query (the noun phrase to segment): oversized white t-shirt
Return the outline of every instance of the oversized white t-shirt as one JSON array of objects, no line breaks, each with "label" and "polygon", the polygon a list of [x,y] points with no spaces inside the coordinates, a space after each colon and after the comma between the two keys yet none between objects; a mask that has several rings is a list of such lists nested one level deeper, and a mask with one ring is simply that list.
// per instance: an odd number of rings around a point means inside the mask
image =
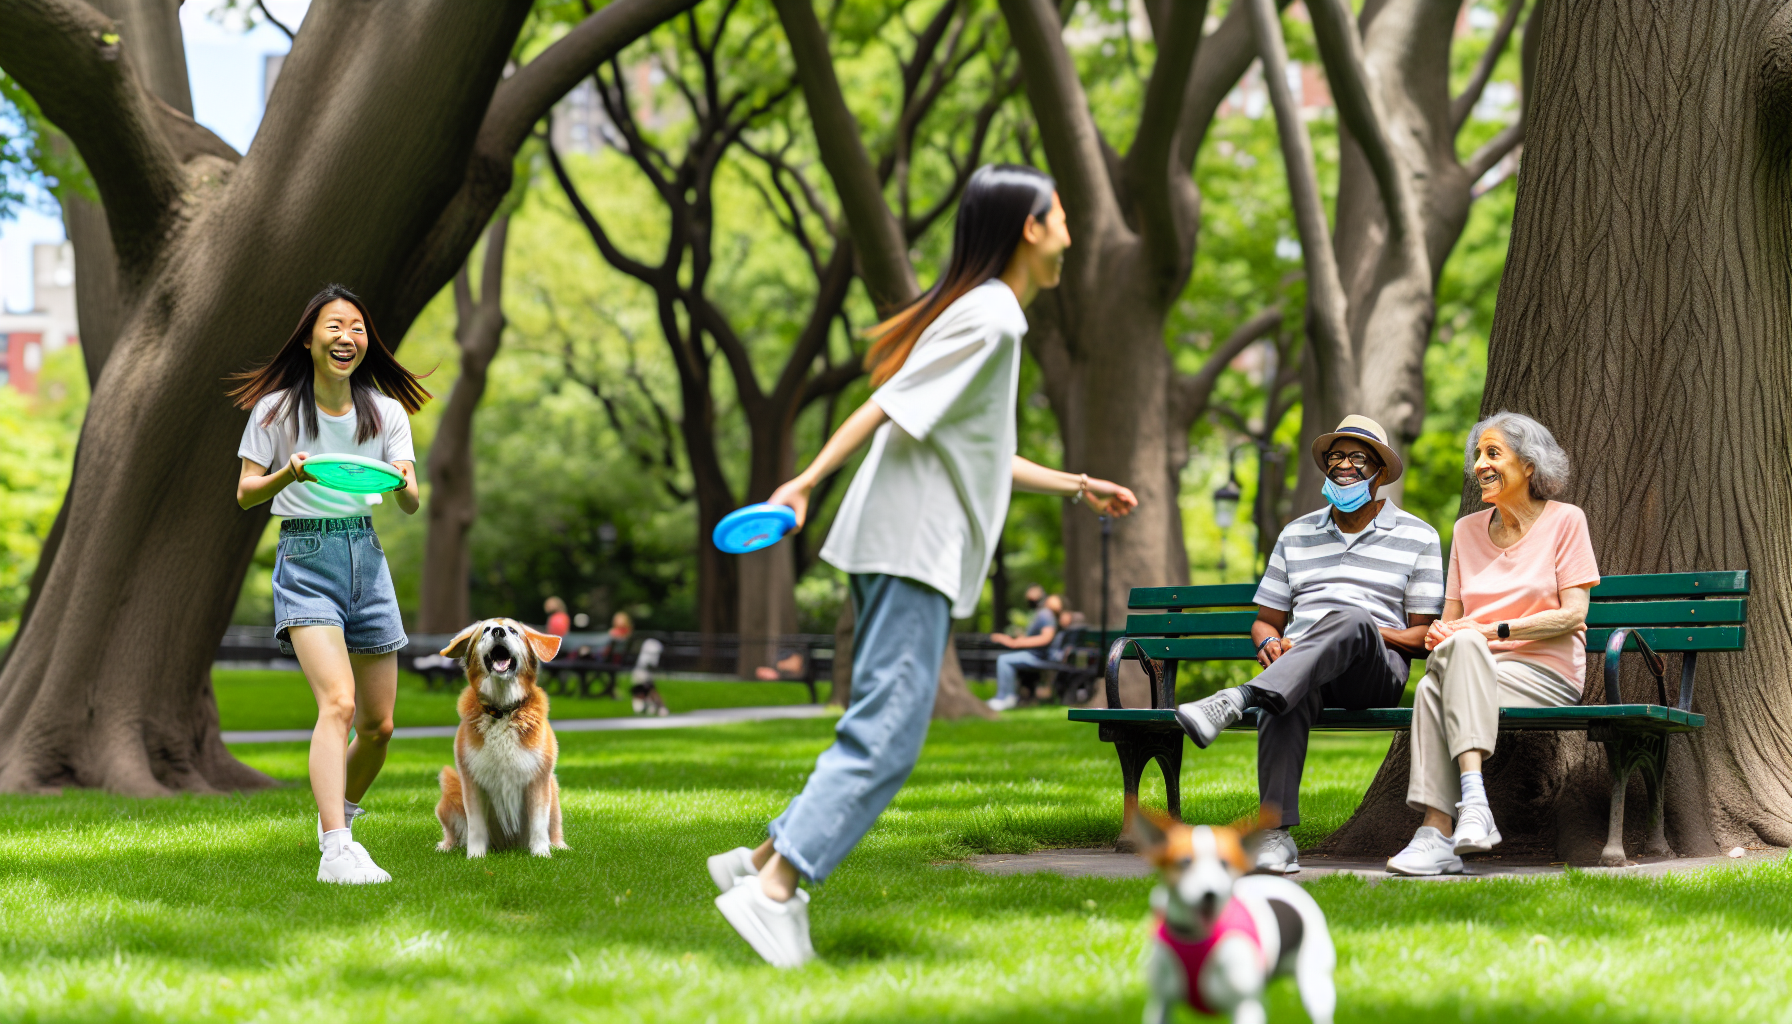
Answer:
[{"label": "oversized white t-shirt", "polygon": [[[356,443],[357,415],[353,408],[344,416],[331,416],[319,407],[317,411],[318,437],[298,438],[297,416],[279,420],[267,427],[261,425],[270,412],[284,400],[285,392],[276,392],[259,400],[252,411],[237,454],[274,471],[285,465],[296,450],[314,456],[324,454],[351,454],[386,462],[415,461],[408,414],[396,400],[375,391],[373,398],[380,420],[380,429],[364,443]],[[343,493],[314,483],[293,482],[273,498],[272,515],[283,518],[343,518],[367,515],[369,505],[381,503],[380,496]]]},{"label": "oversized white t-shirt", "polygon": [[1017,441],[1015,420],[1022,339],[1028,327],[1025,315],[1011,288],[994,278],[960,297],[925,329],[901,369],[870,397],[891,419],[879,427],[839,509],[820,558],[849,573],[882,573],[911,579],[938,590],[952,602],[951,616],[964,619],[974,614],[1009,504]]}]

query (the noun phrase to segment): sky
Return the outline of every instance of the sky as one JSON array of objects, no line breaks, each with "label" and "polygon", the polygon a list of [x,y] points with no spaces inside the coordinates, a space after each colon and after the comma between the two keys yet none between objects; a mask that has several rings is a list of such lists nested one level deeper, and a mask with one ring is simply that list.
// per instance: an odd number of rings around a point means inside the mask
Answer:
[{"label": "sky", "polygon": [[[239,16],[223,13],[223,0],[188,0],[180,9],[195,117],[240,152],[247,151],[263,114],[264,56],[284,53],[290,48],[286,36],[271,25],[262,24],[245,32]],[[34,243],[63,241],[61,220],[34,207],[50,203],[40,202],[19,210],[13,218],[0,221],[0,299],[8,311],[23,312],[30,308],[32,291],[30,250]],[[268,7],[289,26],[296,28],[310,0],[269,0]]]}]

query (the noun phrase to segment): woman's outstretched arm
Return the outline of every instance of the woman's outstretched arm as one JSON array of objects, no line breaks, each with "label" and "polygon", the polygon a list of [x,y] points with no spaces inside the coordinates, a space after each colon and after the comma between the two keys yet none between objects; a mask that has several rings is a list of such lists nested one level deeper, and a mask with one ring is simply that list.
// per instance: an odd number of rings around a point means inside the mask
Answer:
[{"label": "woman's outstretched arm", "polygon": [[889,417],[873,400],[868,400],[844,421],[805,470],[778,488],[768,499],[769,503],[786,505],[795,511],[798,529],[805,523],[809,495],[817,483],[844,464],[854,451],[863,446]]},{"label": "woman's outstretched arm", "polygon": [[1103,515],[1124,516],[1138,506],[1137,498],[1128,488],[1106,480],[1047,468],[1017,455],[1013,459],[1012,479],[1015,489],[1027,492],[1071,496],[1080,494],[1097,513]]}]

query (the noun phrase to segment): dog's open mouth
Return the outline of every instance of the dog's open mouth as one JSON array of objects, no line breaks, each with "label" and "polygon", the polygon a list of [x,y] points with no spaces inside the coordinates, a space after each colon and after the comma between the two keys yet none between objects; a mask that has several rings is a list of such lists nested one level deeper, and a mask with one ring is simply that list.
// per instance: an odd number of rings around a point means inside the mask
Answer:
[{"label": "dog's open mouth", "polygon": [[497,647],[486,654],[485,661],[488,671],[501,674],[511,671],[515,664],[514,656],[508,648],[502,647]]}]

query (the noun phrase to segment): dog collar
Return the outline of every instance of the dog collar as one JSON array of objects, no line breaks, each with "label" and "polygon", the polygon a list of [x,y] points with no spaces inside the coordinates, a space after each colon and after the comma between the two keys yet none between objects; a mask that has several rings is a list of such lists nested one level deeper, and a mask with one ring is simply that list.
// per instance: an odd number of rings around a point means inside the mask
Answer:
[{"label": "dog collar", "polygon": [[489,716],[495,719],[501,719],[513,713],[526,703],[526,698],[513,704],[501,707],[495,707],[481,703],[482,710]]}]

